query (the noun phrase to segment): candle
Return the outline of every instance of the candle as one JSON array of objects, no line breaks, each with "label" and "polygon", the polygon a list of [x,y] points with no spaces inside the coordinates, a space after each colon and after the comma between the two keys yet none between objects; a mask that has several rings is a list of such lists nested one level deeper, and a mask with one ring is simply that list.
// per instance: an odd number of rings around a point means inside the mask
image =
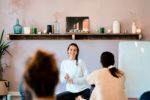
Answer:
[{"label": "candle", "polygon": [[120,22],[116,20],[116,21],[113,22],[113,33],[120,33]]},{"label": "candle", "polygon": [[113,30],[109,29],[108,28],[107,33],[111,33],[112,31]]},{"label": "candle", "polygon": [[141,29],[137,29],[136,31],[137,33],[141,33]]},{"label": "candle", "polygon": [[31,32],[31,28],[29,27],[24,27],[24,34],[30,34]]}]

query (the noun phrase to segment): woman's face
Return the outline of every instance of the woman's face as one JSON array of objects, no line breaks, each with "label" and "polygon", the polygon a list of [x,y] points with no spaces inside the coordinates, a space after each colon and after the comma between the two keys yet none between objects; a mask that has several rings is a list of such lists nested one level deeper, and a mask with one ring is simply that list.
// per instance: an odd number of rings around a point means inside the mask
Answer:
[{"label": "woman's face", "polygon": [[69,59],[73,59],[74,60],[77,54],[77,48],[76,47],[72,45],[72,46],[69,47],[68,51]]}]

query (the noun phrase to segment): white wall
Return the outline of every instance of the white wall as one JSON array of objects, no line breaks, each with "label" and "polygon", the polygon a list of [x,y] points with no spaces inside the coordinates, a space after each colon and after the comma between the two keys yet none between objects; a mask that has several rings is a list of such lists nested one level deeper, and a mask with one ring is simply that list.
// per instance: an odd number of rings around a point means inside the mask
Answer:
[{"label": "white wall", "polygon": [[[140,97],[142,93],[143,93],[150,90],[150,74],[149,76],[150,68],[150,60],[149,62],[150,56],[150,52],[149,54],[150,48],[150,42],[141,42],[137,41],[135,42],[123,42],[119,43],[119,68],[121,68],[125,73],[126,77],[125,86],[126,92],[129,97]],[[126,50],[129,49],[128,51]]]}]

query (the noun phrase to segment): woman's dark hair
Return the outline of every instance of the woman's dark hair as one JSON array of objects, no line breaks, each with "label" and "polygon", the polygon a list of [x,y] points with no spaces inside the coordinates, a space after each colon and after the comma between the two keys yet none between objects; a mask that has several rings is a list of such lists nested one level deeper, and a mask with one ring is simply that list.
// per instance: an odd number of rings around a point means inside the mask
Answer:
[{"label": "woman's dark hair", "polygon": [[78,65],[78,60],[79,52],[79,48],[77,44],[76,43],[73,43],[69,44],[69,45],[67,49],[67,52],[69,50],[70,46],[75,46],[77,49],[77,54],[75,58],[76,62],[76,65]]},{"label": "woman's dark hair", "polygon": [[38,50],[32,58],[28,62],[26,66],[27,67],[24,74],[24,79],[27,84],[34,92],[37,97],[41,97],[54,96],[54,94],[55,88],[58,82],[59,78],[59,74],[57,66],[56,61],[53,54],[46,52],[47,51]]},{"label": "woman's dark hair", "polygon": [[[115,61],[114,59],[114,55],[110,52],[106,51],[105,53],[104,51],[101,55],[100,60],[101,58],[101,63],[104,68],[108,68],[109,66],[114,65]],[[115,77],[118,78],[123,75],[122,74],[116,67],[111,67],[113,68],[109,68],[110,73]]]}]

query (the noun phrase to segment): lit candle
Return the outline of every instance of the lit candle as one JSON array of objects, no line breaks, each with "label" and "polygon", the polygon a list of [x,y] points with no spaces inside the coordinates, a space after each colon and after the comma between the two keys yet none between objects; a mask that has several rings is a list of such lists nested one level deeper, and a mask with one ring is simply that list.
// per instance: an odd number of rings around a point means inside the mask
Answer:
[{"label": "lit candle", "polygon": [[113,30],[109,29],[108,28],[107,33],[111,33],[112,31]]},{"label": "lit candle", "polygon": [[137,29],[136,31],[137,33],[141,33],[141,29]]}]

